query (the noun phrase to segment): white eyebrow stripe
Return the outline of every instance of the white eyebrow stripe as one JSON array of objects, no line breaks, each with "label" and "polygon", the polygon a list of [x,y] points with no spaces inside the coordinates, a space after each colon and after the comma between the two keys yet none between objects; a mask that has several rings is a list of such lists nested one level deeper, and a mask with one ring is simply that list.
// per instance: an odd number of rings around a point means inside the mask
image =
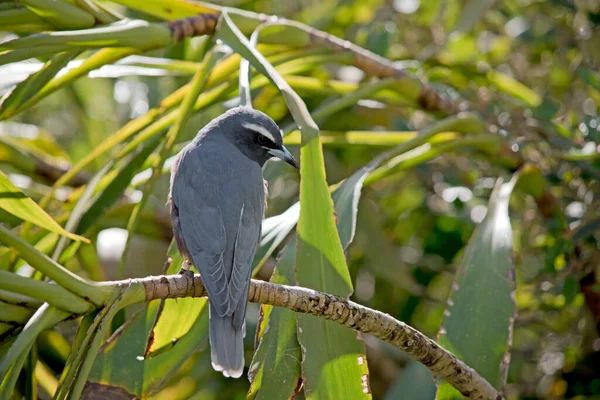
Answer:
[{"label": "white eyebrow stripe", "polygon": [[275,139],[271,133],[264,127],[260,125],[252,123],[242,123],[242,126],[246,128],[254,131],[264,136],[270,140],[274,143],[277,143]]}]

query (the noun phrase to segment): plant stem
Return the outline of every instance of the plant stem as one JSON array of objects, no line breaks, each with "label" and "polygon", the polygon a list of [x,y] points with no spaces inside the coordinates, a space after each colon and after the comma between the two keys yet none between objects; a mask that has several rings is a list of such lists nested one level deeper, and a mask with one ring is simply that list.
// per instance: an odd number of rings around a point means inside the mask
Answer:
[{"label": "plant stem", "polygon": [[77,314],[83,314],[90,311],[94,306],[61,286],[24,277],[17,274],[4,271],[0,271],[0,289],[26,296],[37,301],[47,302],[57,308]]},{"label": "plant stem", "polygon": [[55,281],[60,285],[92,303],[97,306],[101,306],[112,292],[112,289],[106,285],[93,283],[82,278],[68,270],[39,251],[20,237],[16,235],[4,226],[0,225],[0,239],[6,246],[11,247],[26,261],[33,267],[42,273]]}]

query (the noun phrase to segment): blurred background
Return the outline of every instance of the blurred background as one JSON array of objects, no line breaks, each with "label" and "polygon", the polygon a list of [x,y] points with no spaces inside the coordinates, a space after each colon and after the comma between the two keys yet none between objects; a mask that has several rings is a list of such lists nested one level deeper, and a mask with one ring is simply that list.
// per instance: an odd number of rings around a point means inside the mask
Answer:
[{"label": "blurred background", "polygon": [[[444,0],[348,0],[290,1],[259,0],[255,1],[216,1],[212,3],[294,19],[351,41],[382,56],[425,79],[452,98],[466,99],[485,115],[503,141],[492,151],[469,145],[443,148],[428,158],[409,157],[392,175],[364,186],[358,212],[356,238],[346,251],[355,291],[351,299],[408,323],[432,338],[437,334],[456,268],[474,229],[486,214],[489,197],[498,176],[507,177],[524,160],[536,168],[518,184],[510,203],[516,268],[518,313],[515,323],[506,396],[510,399],[552,399],[600,396],[600,164],[598,147],[600,139],[600,0]],[[76,164],[119,127],[144,114],[189,80],[189,74],[152,67],[119,66],[100,70],[68,86],[0,126],[0,137],[29,141],[31,151],[59,165]],[[96,280],[116,279],[128,234],[126,228],[131,208],[142,197],[135,179],[142,180],[149,171],[137,173],[125,194],[86,235],[94,241],[65,263],[69,269]],[[162,273],[172,233],[166,203],[169,175],[162,175],[146,206],[125,261],[124,277],[140,277]],[[319,123],[325,132],[370,131],[375,137],[383,131],[416,131],[436,120],[438,116],[401,101],[377,98],[365,99]],[[169,399],[243,399],[248,389],[247,379],[227,380],[212,370],[206,344],[197,349],[155,397]],[[429,372],[413,372],[414,364],[400,351],[367,335],[365,339],[373,396],[377,399],[413,398],[408,388]],[[294,75],[312,78],[315,86],[294,86],[312,111],[337,95],[331,88],[341,91],[366,82],[367,77],[356,67],[325,63]],[[323,144],[329,185],[344,180],[389,146],[382,140],[359,145],[333,139]],[[293,170],[270,161],[264,171],[269,183],[268,216],[277,216],[298,200],[299,175]],[[273,86],[254,90],[254,106],[272,116],[283,127],[291,122],[284,101]],[[60,326],[60,335],[50,332],[44,339],[56,343],[47,353],[40,342],[40,357],[47,363],[49,373],[60,364],[77,325],[71,321]],[[49,189],[0,154],[1,169],[36,201]],[[195,38],[147,55],[197,62],[204,38]],[[187,142],[207,122],[240,101],[233,97],[193,115],[184,135]],[[252,304],[248,310],[247,361],[251,356],[259,306]],[[0,86],[6,91],[23,69],[0,72]],[[106,1],[106,5],[131,17],[153,18],[142,13]],[[85,173],[92,175],[110,161],[109,155],[97,158]],[[272,255],[257,276],[268,280],[276,262]],[[53,202],[55,209],[69,206],[69,192],[65,189],[63,202]],[[287,145],[298,159],[300,153],[296,142]],[[128,308],[126,320],[137,310]]]}]

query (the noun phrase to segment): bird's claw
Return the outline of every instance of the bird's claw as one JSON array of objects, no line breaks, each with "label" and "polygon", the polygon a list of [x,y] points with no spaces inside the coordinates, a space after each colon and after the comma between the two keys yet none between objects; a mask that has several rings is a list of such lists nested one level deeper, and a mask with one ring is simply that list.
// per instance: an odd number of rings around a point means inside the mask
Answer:
[{"label": "bird's claw", "polygon": [[189,278],[194,278],[194,272],[190,270],[186,270],[184,273],[185,276]]},{"label": "bird's claw", "polygon": [[180,275],[183,275],[189,278],[193,278],[194,277],[194,273],[190,269],[186,269],[182,267],[179,272]]}]

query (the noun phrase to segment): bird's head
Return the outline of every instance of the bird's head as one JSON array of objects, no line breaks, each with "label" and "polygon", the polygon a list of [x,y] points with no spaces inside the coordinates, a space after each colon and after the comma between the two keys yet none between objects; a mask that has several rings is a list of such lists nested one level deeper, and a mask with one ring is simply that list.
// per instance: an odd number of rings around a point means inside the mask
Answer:
[{"label": "bird's head", "polygon": [[228,111],[219,118],[218,124],[220,129],[231,142],[245,155],[262,166],[269,159],[275,157],[280,159],[297,168],[299,167],[292,155],[282,143],[282,133],[277,124],[267,115],[263,112],[246,107],[238,107]]}]

